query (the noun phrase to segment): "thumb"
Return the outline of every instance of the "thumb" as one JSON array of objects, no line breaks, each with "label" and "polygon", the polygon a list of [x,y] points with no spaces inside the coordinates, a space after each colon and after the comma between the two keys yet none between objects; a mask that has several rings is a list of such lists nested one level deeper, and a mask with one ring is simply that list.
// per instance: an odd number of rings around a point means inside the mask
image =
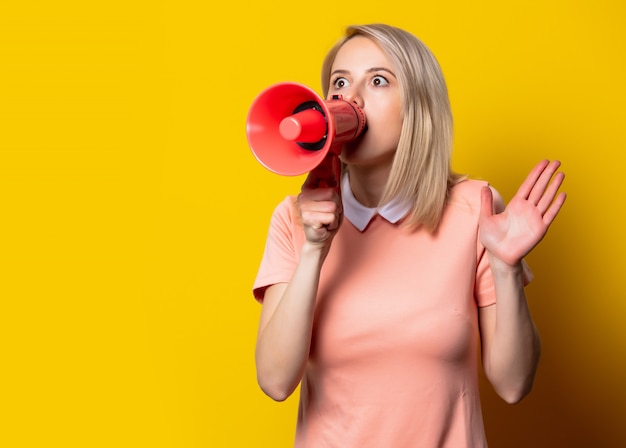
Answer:
[{"label": "thumb", "polygon": [[484,186],[481,190],[481,207],[480,218],[487,218],[493,215],[493,195],[490,187]]}]

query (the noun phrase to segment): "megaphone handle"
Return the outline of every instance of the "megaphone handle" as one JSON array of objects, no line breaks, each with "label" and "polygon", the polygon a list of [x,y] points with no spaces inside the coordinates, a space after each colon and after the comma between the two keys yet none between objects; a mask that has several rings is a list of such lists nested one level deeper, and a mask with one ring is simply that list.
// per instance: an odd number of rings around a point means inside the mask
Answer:
[{"label": "megaphone handle", "polygon": [[305,187],[310,188],[333,188],[338,193],[340,193],[341,162],[338,153],[331,148],[322,162],[310,172],[305,183]]},{"label": "megaphone handle", "polygon": [[341,162],[339,158],[339,155],[331,149],[326,157],[330,159],[329,163],[331,164],[330,171],[332,174],[332,181],[327,186],[332,188],[338,193],[340,193],[341,166]]}]

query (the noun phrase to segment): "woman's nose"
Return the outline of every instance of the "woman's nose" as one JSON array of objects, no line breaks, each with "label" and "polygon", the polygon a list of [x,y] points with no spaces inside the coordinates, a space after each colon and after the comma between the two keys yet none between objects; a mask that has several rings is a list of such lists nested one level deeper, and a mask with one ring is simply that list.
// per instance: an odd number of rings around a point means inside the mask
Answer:
[{"label": "woman's nose", "polygon": [[350,90],[344,94],[344,98],[346,101],[354,103],[361,108],[363,108],[364,104],[363,99],[361,95],[358,90],[358,89],[355,88]]}]

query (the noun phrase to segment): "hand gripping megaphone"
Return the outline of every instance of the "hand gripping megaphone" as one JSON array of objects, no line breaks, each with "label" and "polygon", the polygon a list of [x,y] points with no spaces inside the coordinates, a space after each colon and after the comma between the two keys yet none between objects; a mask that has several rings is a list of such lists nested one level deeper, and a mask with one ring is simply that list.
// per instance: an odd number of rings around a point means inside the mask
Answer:
[{"label": "hand gripping megaphone", "polygon": [[344,143],[354,140],[364,131],[366,122],[364,113],[359,106],[337,95],[328,100],[324,100],[311,89],[298,83],[283,82],[269,87],[260,93],[253,102],[248,114],[247,123],[247,137],[249,145],[255,157],[264,167],[277,174],[289,176],[300,175],[311,171],[323,162],[328,155],[338,156]]}]

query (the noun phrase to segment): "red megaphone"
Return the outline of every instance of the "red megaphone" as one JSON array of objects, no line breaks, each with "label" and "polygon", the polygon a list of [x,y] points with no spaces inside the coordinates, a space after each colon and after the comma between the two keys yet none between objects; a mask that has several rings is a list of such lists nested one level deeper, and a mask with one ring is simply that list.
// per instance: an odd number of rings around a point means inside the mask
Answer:
[{"label": "red megaphone", "polygon": [[247,122],[247,136],[250,147],[254,155],[261,164],[271,171],[281,175],[295,176],[311,171],[321,163],[330,152],[339,155],[343,143],[356,139],[364,130],[366,121],[363,111],[355,104],[344,100],[338,95],[329,100],[324,100],[311,89],[301,84],[284,82],[271,86],[263,91],[254,101],[249,112]]}]

